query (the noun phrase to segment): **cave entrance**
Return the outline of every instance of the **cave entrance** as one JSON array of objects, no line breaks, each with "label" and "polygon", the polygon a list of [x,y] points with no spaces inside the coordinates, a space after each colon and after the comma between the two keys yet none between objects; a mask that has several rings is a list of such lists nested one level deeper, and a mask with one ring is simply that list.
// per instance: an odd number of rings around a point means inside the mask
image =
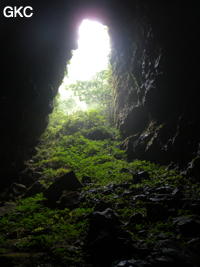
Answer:
[{"label": "cave entrance", "polygon": [[101,106],[105,100],[107,92],[109,85],[108,76],[109,78],[111,72],[109,64],[110,46],[110,40],[107,27],[98,21],[89,19],[83,19],[78,28],[78,38],[77,42],[78,46],[77,50],[72,51],[72,57],[67,66],[66,74],[59,89],[59,102],[61,107],[69,114],[79,110],[86,110],[91,108],[95,108],[100,105]]}]

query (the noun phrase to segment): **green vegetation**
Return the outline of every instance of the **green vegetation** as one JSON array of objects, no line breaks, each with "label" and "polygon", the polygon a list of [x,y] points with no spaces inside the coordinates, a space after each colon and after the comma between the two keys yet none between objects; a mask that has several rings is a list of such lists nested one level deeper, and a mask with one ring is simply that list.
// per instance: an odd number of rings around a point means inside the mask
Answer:
[{"label": "green vegetation", "polygon": [[[28,164],[33,171],[41,172],[41,179],[43,183],[49,184],[58,176],[72,170],[76,173],[77,176],[81,181],[84,176],[88,176],[92,179],[92,183],[98,185],[106,185],[110,183],[119,183],[132,179],[135,172],[143,170],[143,171],[147,171],[152,179],[145,182],[148,183],[155,183],[162,179],[174,179],[177,183],[180,177],[173,171],[167,172],[167,178],[165,168],[149,162],[136,160],[130,163],[126,162],[126,155],[124,151],[120,149],[120,135],[118,130],[112,126],[101,111],[95,110],[90,110],[85,112],[81,111],[66,116],[65,121],[60,121],[60,125],[56,113],[52,114],[49,126],[40,141],[40,144],[37,148],[37,153]],[[123,173],[123,169],[127,169],[127,171]]]},{"label": "green vegetation", "polygon": [[65,90],[69,93],[67,99],[62,99],[59,95],[55,104],[56,112],[54,108],[54,114],[60,115],[60,120],[62,115],[70,114],[76,111],[80,110],[80,105],[85,104],[88,109],[100,109],[103,114],[111,120],[112,120],[112,110],[113,98],[112,85],[111,87],[112,81],[111,68],[97,73],[91,80],[81,81],[75,81],[77,82],[65,86]]},{"label": "green vegetation", "polygon": [[[4,255],[9,252],[30,252],[37,251],[47,253],[59,263],[69,266],[83,266],[88,252],[86,248],[88,231],[90,226],[90,216],[94,211],[98,211],[99,203],[113,210],[121,223],[121,228],[129,234],[133,242],[141,240],[147,246],[152,247],[158,242],[160,237],[165,238],[183,238],[179,232],[174,230],[173,218],[180,215],[191,216],[192,212],[179,206],[171,213],[170,208],[162,194],[153,195],[156,190],[164,190],[165,194],[169,188],[171,193],[178,188],[183,188],[181,194],[189,197],[194,196],[199,197],[199,185],[191,185],[189,180],[181,176],[176,170],[167,170],[165,166],[161,166],[147,161],[135,160],[131,162],[126,162],[126,153],[121,148],[121,140],[119,131],[114,127],[110,119],[111,103],[111,94],[108,90],[108,82],[103,88],[105,73],[101,73],[96,80],[89,82],[80,82],[76,85],[70,86],[77,96],[89,105],[95,104],[97,109],[90,109],[86,111],[78,111],[71,113],[74,103],[71,98],[68,103],[57,98],[54,111],[50,118],[48,127],[41,138],[34,157],[27,164],[27,168],[38,175],[38,180],[47,187],[59,177],[73,170],[77,177],[84,185],[81,191],[82,198],[77,208],[52,209],[45,205],[45,199],[42,193],[36,195],[32,197],[17,200],[13,209],[5,215],[0,217],[0,253]],[[147,174],[142,180],[137,179],[138,172],[143,172]],[[84,184],[84,177],[89,177],[91,182]],[[101,103],[97,105],[100,98]],[[97,79],[101,81],[99,85]]]},{"label": "green vegetation", "polygon": [[36,171],[40,170],[42,180],[48,183],[60,174],[73,170],[81,181],[83,176],[87,176],[91,177],[94,183],[102,184],[106,184],[109,182],[118,182],[129,177],[131,178],[130,174],[120,174],[120,170],[125,167],[126,167],[125,154],[120,148],[120,137],[118,131],[110,125],[101,111],[93,110],[85,112],[80,111],[66,117],[65,123],[61,122],[63,127],[57,123],[57,119],[52,117],[55,122],[51,121],[50,126],[42,137],[40,144],[37,149],[37,153],[32,160],[32,163],[28,165],[32,170]]},{"label": "green vegetation", "polygon": [[[46,207],[41,203],[44,199],[41,193],[36,195],[36,196],[24,199],[18,201],[14,210],[0,219],[0,226],[1,232],[0,247],[3,247],[2,253],[6,253],[11,248],[19,252],[22,251],[24,252],[37,250],[39,247],[44,251],[51,253],[55,256],[60,255],[63,261],[70,261],[70,259],[79,262],[81,257],[80,245],[77,245],[85,236],[88,226],[87,216],[93,211],[89,208],[78,208],[71,211],[67,209],[59,210],[53,210]],[[69,246],[73,246],[76,242],[76,248],[73,252],[63,249]]]},{"label": "green vegetation", "polygon": [[68,89],[73,91],[76,97],[77,95],[79,99],[81,101],[87,102],[85,103],[91,108],[98,107],[102,108],[107,111],[111,107],[112,103],[112,89],[110,83],[111,85],[111,71],[109,68],[108,70],[104,70],[96,74],[94,78],[92,80],[86,81],[78,81],[74,84],[68,85]]}]

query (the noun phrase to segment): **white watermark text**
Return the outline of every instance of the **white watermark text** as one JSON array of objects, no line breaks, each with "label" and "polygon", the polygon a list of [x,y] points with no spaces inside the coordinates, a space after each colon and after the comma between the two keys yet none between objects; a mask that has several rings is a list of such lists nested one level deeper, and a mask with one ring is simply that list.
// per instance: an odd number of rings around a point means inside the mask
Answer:
[{"label": "white watermark text", "polygon": [[6,6],[5,8],[4,6],[3,12],[3,16],[7,18],[31,18],[33,16],[34,12],[33,8],[30,6]]}]

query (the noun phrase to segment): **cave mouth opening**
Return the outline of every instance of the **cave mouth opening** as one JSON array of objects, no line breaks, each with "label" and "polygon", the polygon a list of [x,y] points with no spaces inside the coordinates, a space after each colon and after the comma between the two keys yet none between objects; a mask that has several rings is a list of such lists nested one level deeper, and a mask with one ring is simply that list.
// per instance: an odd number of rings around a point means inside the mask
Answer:
[{"label": "cave mouth opening", "polygon": [[72,51],[72,57],[66,68],[66,74],[58,91],[58,103],[60,107],[65,113],[70,114],[80,110],[85,111],[89,109],[98,108],[102,105],[101,101],[104,102],[108,89],[109,91],[109,78],[111,75],[111,69],[109,63],[109,58],[111,50],[110,39],[108,32],[108,27],[97,20],[84,18],[79,25],[78,32],[77,49]]}]

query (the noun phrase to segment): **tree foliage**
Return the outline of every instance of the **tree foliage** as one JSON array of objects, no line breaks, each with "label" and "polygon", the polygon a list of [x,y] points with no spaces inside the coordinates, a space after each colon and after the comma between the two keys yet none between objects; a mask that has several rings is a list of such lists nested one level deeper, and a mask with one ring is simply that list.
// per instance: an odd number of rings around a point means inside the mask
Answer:
[{"label": "tree foliage", "polygon": [[112,93],[110,81],[111,75],[111,71],[109,70],[104,70],[98,73],[97,73],[93,79],[86,81],[77,81],[77,83],[73,84],[72,83],[69,87],[75,94],[75,95],[79,97],[80,101],[84,101],[85,102],[90,106],[97,105],[104,108],[111,104],[112,98]]},{"label": "tree foliage", "polygon": [[90,109],[97,108],[103,110],[107,115],[110,119],[112,112],[112,103],[113,98],[111,82],[111,70],[109,69],[97,73],[93,78],[94,79],[84,81],[80,80],[72,84],[66,85],[65,89],[69,92],[73,93],[65,100],[61,100],[60,103],[60,108],[63,108],[62,109],[70,112],[74,110],[75,111],[79,109],[78,107],[79,103],[76,103],[79,101],[86,104],[89,110]]}]

